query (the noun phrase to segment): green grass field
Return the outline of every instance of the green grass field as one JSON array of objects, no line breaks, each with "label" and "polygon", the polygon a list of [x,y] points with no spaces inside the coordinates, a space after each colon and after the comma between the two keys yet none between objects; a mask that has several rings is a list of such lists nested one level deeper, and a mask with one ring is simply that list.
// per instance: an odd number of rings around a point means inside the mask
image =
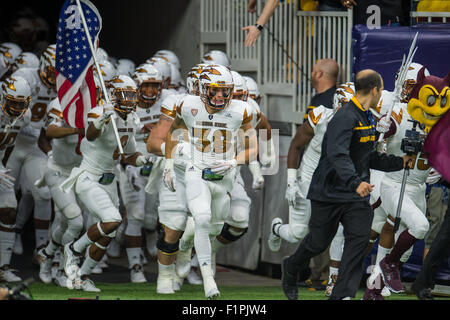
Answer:
[{"label": "green grass field", "polygon": [[[98,300],[114,300],[118,299],[123,300],[204,300],[203,286],[184,284],[181,291],[170,295],[164,295],[156,294],[156,283],[144,284],[136,284],[126,283],[122,284],[96,283],[96,286],[102,290],[100,293],[90,293],[78,290],[71,290],[59,287],[53,284],[45,284],[37,282],[31,285],[30,289],[34,300],[66,300],[70,298],[89,298],[94,299],[98,296]],[[264,287],[244,286],[240,287],[232,286],[218,286],[221,293],[221,300],[286,300],[281,287],[266,286]],[[304,288],[299,288],[299,300],[327,300],[323,291],[310,291]],[[400,294],[393,294],[385,300],[417,300],[416,295]],[[364,292],[361,289],[354,300],[360,300]],[[450,298],[435,298],[449,300]]]}]

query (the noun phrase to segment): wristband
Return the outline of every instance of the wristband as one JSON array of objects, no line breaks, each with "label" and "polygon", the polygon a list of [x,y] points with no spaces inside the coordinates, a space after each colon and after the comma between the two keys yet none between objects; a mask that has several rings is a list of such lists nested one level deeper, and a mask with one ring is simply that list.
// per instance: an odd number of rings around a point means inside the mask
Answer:
[{"label": "wristband", "polygon": [[257,27],[258,30],[261,31],[263,30],[263,26],[257,23],[256,22],[255,27]]}]

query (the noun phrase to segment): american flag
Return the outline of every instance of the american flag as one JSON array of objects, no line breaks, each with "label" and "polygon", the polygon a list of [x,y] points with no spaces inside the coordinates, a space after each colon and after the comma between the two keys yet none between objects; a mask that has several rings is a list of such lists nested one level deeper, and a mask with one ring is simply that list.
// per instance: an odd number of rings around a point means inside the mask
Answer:
[{"label": "american flag", "polygon": [[[57,93],[62,108],[65,121],[72,127],[85,128],[87,119],[87,114],[91,108],[95,107],[96,103],[96,90],[93,75],[93,58],[79,12],[76,1],[74,0],[66,0],[61,10],[58,27],[56,46]],[[92,42],[96,48],[98,41],[98,35],[101,29],[101,17],[96,8],[92,3],[87,0],[80,0],[81,5]]]}]

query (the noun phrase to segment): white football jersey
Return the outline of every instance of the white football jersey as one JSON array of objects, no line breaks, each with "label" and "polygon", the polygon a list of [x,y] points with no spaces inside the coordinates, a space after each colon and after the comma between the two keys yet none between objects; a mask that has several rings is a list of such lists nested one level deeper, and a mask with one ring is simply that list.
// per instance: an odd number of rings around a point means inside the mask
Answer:
[{"label": "white football jersey", "polygon": [[177,110],[177,116],[183,120],[188,129],[188,133],[191,146],[191,159],[194,165],[200,169],[209,168],[218,160],[231,160],[236,154],[236,144],[238,132],[242,125],[246,124],[252,121],[252,113],[248,104],[242,101],[236,100],[232,100],[227,108],[212,114],[208,113],[204,104],[198,96],[188,95],[180,101]]},{"label": "white football jersey", "polygon": [[299,174],[303,181],[311,181],[314,172],[319,162],[321,155],[322,142],[327,128],[328,123],[334,115],[335,110],[320,105],[320,106],[310,110],[307,115],[307,119],[314,131],[314,136],[308,144],[305,149],[299,170]]},{"label": "white football jersey", "polygon": [[[82,161],[80,166],[95,174],[101,174],[107,172],[114,172],[115,165],[119,160],[119,150],[111,121],[113,121],[112,118],[103,126],[101,135],[93,141],[89,141],[85,136],[81,143]],[[135,134],[139,125],[139,118],[132,112],[128,115],[125,121],[117,115],[115,120],[118,132],[124,153],[128,154],[136,152],[136,147]],[[103,107],[97,106],[88,112],[88,122],[91,122],[103,114]]]},{"label": "white football jersey", "polygon": [[[19,119],[15,121],[13,119],[6,115],[0,109],[0,163],[1,163],[5,153],[6,149],[14,145],[17,137],[22,128],[26,123],[23,119]],[[27,110],[26,114],[31,111]]]},{"label": "white football jersey", "polygon": [[261,113],[260,107],[256,101],[250,97],[248,97],[247,103],[249,104],[252,111],[253,118],[252,120],[252,124],[255,129],[260,119]]},{"label": "white football jersey", "polygon": [[44,128],[48,125],[47,111],[49,103],[58,96],[57,95],[56,91],[46,86],[39,76],[39,68],[20,68],[12,74],[13,78],[16,75],[24,78],[29,82],[32,92],[32,98],[29,107],[30,112],[28,116],[30,121],[29,124],[23,127],[19,135],[17,140],[19,144],[25,143],[32,144],[36,144],[42,128]]},{"label": "white football jersey", "polygon": [[[404,153],[401,149],[401,144],[402,140],[405,136],[406,130],[411,130],[413,126],[413,122],[407,121],[412,119],[407,110],[407,104],[403,103],[397,103],[394,107],[391,118],[396,126],[396,130],[395,134],[387,138],[387,153],[402,157]],[[409,175],[407,178],[407,183],[417,184],[421,184],[425,183],[431,169],[430,165],[428,163],[426,153],[421,152],[417,156],[415,160],[414,168],[409,170]],[[385,175],[385,178],[393,180],[399,183],[402,183],[403,174],[403,170],[392,172]],[[420,134],[425,135],[425,132],[417,126],[416,129]]]},{"label": "white football jersey", "polygon": [[137,130],[135,139],[137,144],[137,151],[143,154],[147,154],[146,143],[149,136],[149,132],[142,132],[144,125],[149,124],[156,124],[159,120],[160,116],[161,102],[160,98],[156,103],[147,109],[137,106],[136,110],[136,114],[140,121],[140,126]]},{"label": "white football jersey", "polygon": [[[51,140],[52,150],[52,154],[48,160],[48,166],[55,170],[66,169],[69,173],[72,168],[80,165],[82,158],[81,154],[77,154],[78,138],[78,134],[73,134],[62,138],[55,138]],[[50,102],[48,109],[49,109],[48,116],[52,120],[50,124],[61,127],[70,128],[64,120],[58,97]]]},{"label": "white football jersey", "polygon": [[380,99],[375,109],[371,109],[372,113],[378,118],[379,118],[387,113],[392,104],[393,100],[393,92],[388,91],[386,90],[382,90],[382,94]]}]

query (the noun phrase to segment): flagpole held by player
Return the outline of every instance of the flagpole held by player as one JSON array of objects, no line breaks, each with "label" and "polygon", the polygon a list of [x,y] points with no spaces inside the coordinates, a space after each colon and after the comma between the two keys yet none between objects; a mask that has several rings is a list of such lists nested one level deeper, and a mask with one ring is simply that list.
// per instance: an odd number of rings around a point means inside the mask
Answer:
[{"label": "flagpole held by player", "polygon": [[[80,0],[76,0],[77,5],[83,26],[83,29],[86,35],[87,40],[91,51],[95,66],[96,67],[101,86],[106,101],[106,105],[110,105],[111,103],[103,78],[102,73],[97,61],[94,48],[92,42],[88,29],[86,21],[80,2]],[[119,154],[123,154],[123,150],[122,146],[117,129],[116,122],[111,120],[113,127],[114,133],[118,144]],[[110,113],[114,121],[116,116],[114,113]],[[110,111],[113,111],[112,107]]]}]

